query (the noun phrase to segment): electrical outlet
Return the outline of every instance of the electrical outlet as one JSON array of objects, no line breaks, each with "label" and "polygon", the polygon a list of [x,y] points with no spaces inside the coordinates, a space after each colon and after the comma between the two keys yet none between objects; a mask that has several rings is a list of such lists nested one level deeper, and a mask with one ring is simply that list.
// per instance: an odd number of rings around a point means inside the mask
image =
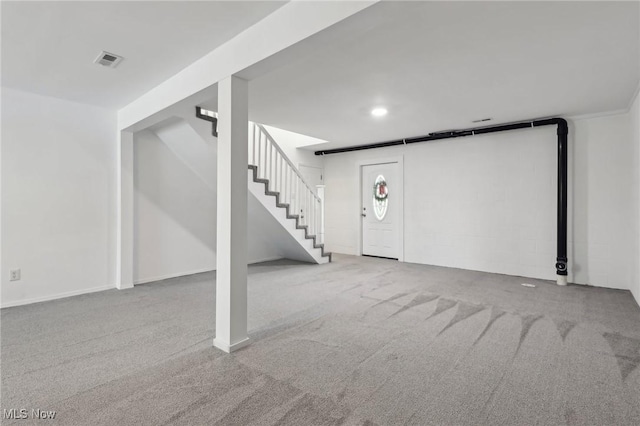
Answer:
[{"label": "electrical outlet", "polygon": [[10,281],[16,281],[21,279],[21,270],[19,269],[15,269],[17,270],[11,270],[10,273]]}]

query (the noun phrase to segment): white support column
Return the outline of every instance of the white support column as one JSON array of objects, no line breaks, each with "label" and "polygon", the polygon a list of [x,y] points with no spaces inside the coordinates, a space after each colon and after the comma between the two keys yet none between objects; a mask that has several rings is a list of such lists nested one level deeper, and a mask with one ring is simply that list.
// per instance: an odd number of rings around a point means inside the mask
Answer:
[{"label": "white support column", "polygon": [[120,131],[117,150],[119,161],[117,167],[117,224],[116,287],[119,289],[133,288],[133,224],[134,220],[133,213],[134,203],[133,198],[134,194],[133,175],[134,160],[133,155],[134,149],[132,132]]},{"label": "white support column", "polygon": [[248,155],[248,81],[232,76],[218,82],[218,111],[217,192],[217,242],[216,305],[216,334],[213,342],[214,346],[226,352],[231,352],[248,344],[247,325],[247,208],[248,186],[247,177]]}]

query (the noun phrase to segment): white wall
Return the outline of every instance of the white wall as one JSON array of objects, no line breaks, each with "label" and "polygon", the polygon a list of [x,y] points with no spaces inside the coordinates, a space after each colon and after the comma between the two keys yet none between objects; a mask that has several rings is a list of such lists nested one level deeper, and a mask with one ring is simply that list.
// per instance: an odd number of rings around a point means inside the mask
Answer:
[{"label": "white wall", "polygon": [[[95,107],[9,89],[2,88],[2,268],[1,284],[2,307],[44,300],[113,287],[115,264],[115,202],[116,112]],[[9,282],[9,269],[21,268],[22,280]]]},{"label": "white wall", "polygon": [[[215,187],[211,187],[211,183],[204,180],[180,158],[153,132],[146,130],[135,134],[134,149],[134,283],[144,282],[215,269],[216,213],[216,204]],[[210,161],[215,165],[215,151]]]},{"label": "white wall", "polygon": [[573,159],[573,184],[571,196],[574,204],[573,215],[573,232],[575,244],[575,255],[573,267],[576,274],[576,282],[606,287],[629,289],[634,271],[633,246],[633,226],[635,219],[633,213],[635,202],[630,189],[633,181],[634,170],[629,119],[629,114],[611,116],[580,120],[575,120],[570,128],[574,140]]},{"label": "white wall", "polygon": [[631,284],[630,288],[637,302],[640,304],[640,93],[636,92],[636,96],[631,108],[629,115],[630,128],[631,134],[630,140],[632,153],[631,158],[633,162],[633,175],[631,189],[632,193],[630,198],[634,201],[634,208],[631,215],[635,216],[631,223],[634,225],[632,235],[634,238],[631,253],[632,258],[631,263],[633,270]]},{"label": "white wall", "polygon": [[265,128],[297,168],[301,164],[314,167],[322,168],[323,164],[322,157],[315,155],[313,150],[304,149],[305,146],[320,144],[326,141],[308,136],[273,127],[269,126],[264,126]]},{"label": "white wall", "polygon": [[[555,280],[556,231],[556,130],[553,126],[396,147],[325,156],[326,194],[326,242],[328,250],[340,253],[357,254],[360,204],[357,162],[404,155],[404,261]],[[569,237],[570,281],[617,288],[629,288],[631,272],[629,250],[632,245],[628,227],[632,220],[630,200],[626,190],[633,174],[629,143],[628,118],[627,114],[576,121],[570,125],[570,162]]]},{"label": "white wall", "polygon": [[[182,117],[176,117],[153,127],[135,134],[134,149],[134,283],[140,283],[216,269],[216,183],[217,139],[211,135],[211,123],[194,118],[193,109],[186,109]],[[274,230],[272,224],[261,209],[252,209],[250,205],[248,229],[249,233],[248,262],[253,263],[282,258],[290,247],[285,241],[280,241],[278,231]]]}]

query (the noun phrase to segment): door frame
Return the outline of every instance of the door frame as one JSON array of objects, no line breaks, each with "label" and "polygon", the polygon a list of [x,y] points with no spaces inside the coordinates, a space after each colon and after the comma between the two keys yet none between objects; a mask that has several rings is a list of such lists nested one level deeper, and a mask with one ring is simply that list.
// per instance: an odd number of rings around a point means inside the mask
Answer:
[{"label": "door frame", "polygon": [[357,161],[356,164],[358,176],[358,189],[359,199],[358,204],[359,208],[357,212],[359,225],[357,231],[357,255],[362,257],[363,247],[363,220],[361,213],[364,206],[362,205],[363,195],[363,184],[362,177],[363,166],[376,165],[382,164],[397,163],[398,170],[398,184],[397,195],[399,207],[398,218],[398,262],[404,262],[404,159],[402,154],[398,156],[383,157]]}]

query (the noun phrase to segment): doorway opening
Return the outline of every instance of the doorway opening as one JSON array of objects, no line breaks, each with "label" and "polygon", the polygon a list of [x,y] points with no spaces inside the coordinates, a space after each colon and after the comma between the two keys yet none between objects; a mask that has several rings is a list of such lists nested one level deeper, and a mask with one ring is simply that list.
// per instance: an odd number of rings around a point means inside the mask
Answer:
[{"label": "doorway opening", "polygon": [[360,255],[367,256],[403,260],[403,194],[402,161],[388,161],[381,162],[369,162],[360,165],[361,199],[361,228]]}]

